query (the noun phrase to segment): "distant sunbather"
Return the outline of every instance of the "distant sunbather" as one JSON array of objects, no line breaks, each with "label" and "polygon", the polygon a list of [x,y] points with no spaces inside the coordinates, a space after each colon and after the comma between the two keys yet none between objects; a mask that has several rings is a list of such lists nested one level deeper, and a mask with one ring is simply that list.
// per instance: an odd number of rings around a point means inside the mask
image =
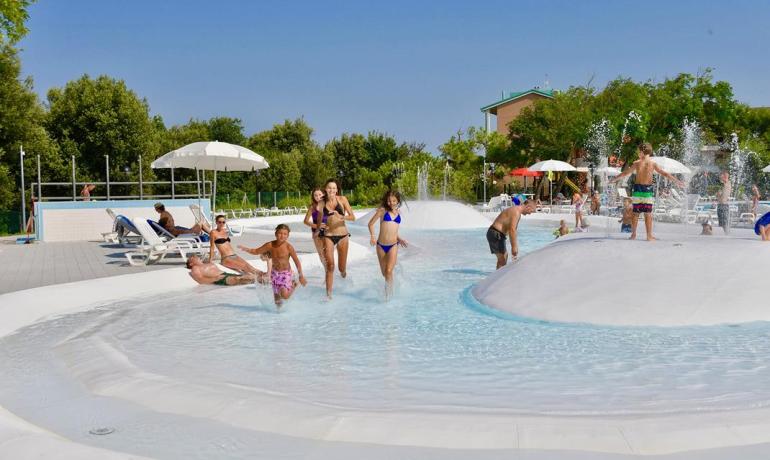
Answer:
[{"label": "distant sunbather", "polygon": [[165,210],[165,206],[161,203],[156,203],[154,207],[156,211],[160,214],[158,224],[174,236],[178,236],[184,234],[201,234],[202,231],[208,233],[209,233],[211,229],[205,222],[197,223],[191,228],[187,228],[175,225],[173,216],[169,212]]},{"label": "distant sunbather", "polygon": [[208,285],[213,284],[223,286],[230,286],[248,284],[254,283],[256,279],[253,274],[238,274],[226,273],[221,270],[213,263],[204,263],[198,255],[192,255],[187,260],[187,268],[190,269],[190,275],[194,280],[200,284]]}]

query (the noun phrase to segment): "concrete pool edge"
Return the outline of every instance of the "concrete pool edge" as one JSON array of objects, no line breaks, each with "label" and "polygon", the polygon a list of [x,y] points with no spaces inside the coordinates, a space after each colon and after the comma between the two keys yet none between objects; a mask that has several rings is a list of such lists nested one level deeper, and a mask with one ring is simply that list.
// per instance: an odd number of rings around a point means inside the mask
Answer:
[{"label": "concrete pool edge", "polygon": [[95,395],[128,401],[156,412],[209,419],[244,429],[323,441],[453,449],[502,449],[577,450],[616,454],[658,455],[714,448],[733,447],[770,442],[770,408],[666,415],[590,416],[535,415],[426,411],[366,411],[294,400],[265,390],[227,383],[191,383],[148,372],[136,367],[117,349],[96,336],[83,334],[81,338],[63,343],[55,350],[77,381]]},{"label": "concrete pool edge", "polygon": [[[0,295],[0,339],[27,326],[56,317],[90,310],[104,304],[157,294],[193,289],[199,285],[189,277],[187,269],[181,266],[151,272],[137,273],[39,287]],[[19,455],[13,458],[29,458],[116,459],[142,459],[147,457],[107,450],[72,441],[31,423],[0,406],[0,450],[6,452],[10,450]],[[352,242],[349,257],[350,262],[361,260],[370,255],[368,249]],[[315,253],[299,254],[304,269],[320,268],[320,262]],[[258,266],[263,262],[251,261]]]}]

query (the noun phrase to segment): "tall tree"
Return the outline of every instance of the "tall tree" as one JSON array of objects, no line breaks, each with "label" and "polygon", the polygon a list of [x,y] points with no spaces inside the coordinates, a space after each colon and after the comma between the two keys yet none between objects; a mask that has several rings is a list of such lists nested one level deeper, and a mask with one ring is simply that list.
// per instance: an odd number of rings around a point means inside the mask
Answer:
[{"label": "tall tree", "polygon": [[[149,164],[159,152],[159,148],[156,123],[150,118],[148,104],[127,87],[123,81],[104,76],[93,79],[86,75],[79,79],[68,83],[62,88],[54,88],[47,93],[50,110],[46,125],[49,133],[58,143],[65,158],[74,155],[78,165],[79,180],[92,181],[103,179],[105,172],[105,155],[110,155],[110,175],[114,180],[134,178],[139,155],[143,155],[144,169],[150,174]],[[130,170],[130,174],[125,172],[126,168]]]},{"label": "tall tree", "polygon": [[24,22],[28,19],[28,8],[33,2],[33,0],[0,0],[0,42],[3,42],[12,44],[18,42],[28,31]]},{"label": "tall tree", "polygon": [[55,179],[62,180],[66,178],[66,168],[58,154],[57,146],[50,138],[44,128],[45,112],[32,88],[32,78],[20,79],[20,63],[16,50],[9,45],[0,45],[0,125],[0,180],[2,191],[0,195],[0,209],[18,208],[19,186],[20,182],[19,149],[22,145],[28,154],[25,159],[26,184],[30,184],[35,173],[35,157],[40,154],[43,180],[50,181]]}]

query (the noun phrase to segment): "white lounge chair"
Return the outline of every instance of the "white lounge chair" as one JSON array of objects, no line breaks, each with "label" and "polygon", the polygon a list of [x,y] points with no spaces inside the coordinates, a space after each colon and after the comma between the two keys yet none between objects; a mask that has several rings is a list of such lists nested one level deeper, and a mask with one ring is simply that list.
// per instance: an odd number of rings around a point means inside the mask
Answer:
[{"label": "white lounge chair", "polygon": [[[211,229],[216,227],[209,221],[200,208],[197,204],[193,204],[189,206],[189,207],[194,216],[196,222],[207,224]],[[240,237],[243,232],[243,227],[239,225],[231,224],[226,224],[226,227],[230,236],[236,237]]]},{"label": "white lounge chair", "polygon": [[208,248],[198,245],[194,245],[191,240],[178,238],[165,242],[157,235],[145,218],[135,218],[131,220],[142,237],[145,244],[138,246],[136,251],[127,252],[125,255],[130,265],[139,266],[156,263],[162,261],[169,253],[179,253],[183,260],[186,260],[188,256],[193,254],[202,255],[208,251]]}]

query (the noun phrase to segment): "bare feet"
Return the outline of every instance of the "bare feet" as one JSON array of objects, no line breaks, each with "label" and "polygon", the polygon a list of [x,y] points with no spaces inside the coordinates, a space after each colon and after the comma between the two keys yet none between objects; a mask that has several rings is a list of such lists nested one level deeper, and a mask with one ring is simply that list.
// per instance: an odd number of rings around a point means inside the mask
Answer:
[{"label": "bare feet", "polygon": [[635,240],[636,238],[636,234],[633,234],[633,232],[629,238],[629,240]]},{"label": "bare feet", "polygon": [[346,278],[346,271],[340,271],[340,275],[342,278]]},{"label": "bare feet", "polygon": [[656,238],[653,236],[648,235],[647,237],[647,241],[656,241]]}]

